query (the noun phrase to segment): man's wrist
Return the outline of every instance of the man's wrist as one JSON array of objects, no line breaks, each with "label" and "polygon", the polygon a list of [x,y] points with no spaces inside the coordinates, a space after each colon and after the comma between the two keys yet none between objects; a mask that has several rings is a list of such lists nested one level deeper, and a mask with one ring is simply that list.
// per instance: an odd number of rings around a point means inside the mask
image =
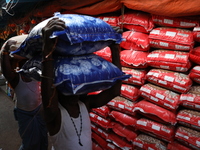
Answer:
[{"label": "man's wrist", "polygon": [[1,53],[3,55],[9,55],[11,53],[8,51],[3,50]]}]

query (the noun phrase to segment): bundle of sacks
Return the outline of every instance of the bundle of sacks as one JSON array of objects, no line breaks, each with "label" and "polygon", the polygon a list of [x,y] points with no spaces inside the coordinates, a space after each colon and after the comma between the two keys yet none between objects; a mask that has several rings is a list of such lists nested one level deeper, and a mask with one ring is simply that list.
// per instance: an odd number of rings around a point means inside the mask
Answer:
[{"label": "bundle of sacks", "polygon": [[29,77],[34,79],[40,81],[41,71],[41,64],[42,56],[41,58],[42,44],[42,34],[41,30],[47,23],[51,19],[55,17],[65,21],[67,28],[63,31],[59,31],[53,32],[52,37],[56,37],[58,38],[54,53],[55,65],[55,76],[54,83],[61,92],[66,95],[77,94],[84,94],[109,88],[118,80],[123,80],[131,77],[120,70],[120,69],[110,62],[93,53],[108,46],[114,42],[118,44],[122,41],[121,34],[117,33],[111,26],[102,20],[98,18],[93,17],[84,15],[72,14],[65,14],[55,13],[54,17],[45,20],[40,23],[33,28],[26,39],[21,45],[13,54],[17,54],[21,56],[26,57],[29,59],[19,72],[23,73]]}]

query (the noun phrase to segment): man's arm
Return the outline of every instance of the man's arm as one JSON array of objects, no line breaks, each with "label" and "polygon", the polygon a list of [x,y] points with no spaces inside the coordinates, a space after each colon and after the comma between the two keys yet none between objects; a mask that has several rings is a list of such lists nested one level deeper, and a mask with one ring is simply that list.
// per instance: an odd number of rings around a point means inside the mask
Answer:
[{"label": "man's arm", "polygon": [[60,121],[61,117],[60,115],[60,111],[58,107],[58,98],[56,89],[54,86],[54,67],[53,52],[55,47],[56,41],[56,39],[51,39],[49,38],[53,31],[58,31],[63,30],[67,27],[65,27],[65,23],[57,18],[53,18],[55,19],[50,20],[47,24],[42,30],[43,40],[42,60],[42,67],[41,86],[41,92],[45,118],[50,135],[53,135],[58,132],[58,131],[60,127]]},{"label": "man's arm", "polygon": [[[122,81],[120,80],[118,81],[117,82],[117,83],[110,88],[96,95],[87,96],[89,97],[89,104],[87,104],[87,102],[86,101],[86,105],[88,105],[89,109],[94,108],[100,107],[107,104],[108,102],[117,96],[119,96],[121,91],[121,87]],[[115,65],[121,70],[120,55],[121,48],[120,47],[118,44],[114,44],[110,45],[112,59],[112,63]]]}]

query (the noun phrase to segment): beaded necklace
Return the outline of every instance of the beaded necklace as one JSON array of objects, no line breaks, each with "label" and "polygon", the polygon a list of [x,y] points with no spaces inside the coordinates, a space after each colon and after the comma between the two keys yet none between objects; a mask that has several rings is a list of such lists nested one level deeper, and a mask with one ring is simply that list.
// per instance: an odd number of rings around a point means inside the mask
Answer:
[{"label": "beaded necklace", "polygon": [[70,115],[70,118],[72,122],[75,129],[76,133],[78,137],[80,147],[81,146],[83,146],[81,142],[80,135],[81,137],[82,127],[82,116],[80,111],[80,126],[81,124],[80,129],[80,130],[79,134],[75,123],[74,122],[72,117]]}]

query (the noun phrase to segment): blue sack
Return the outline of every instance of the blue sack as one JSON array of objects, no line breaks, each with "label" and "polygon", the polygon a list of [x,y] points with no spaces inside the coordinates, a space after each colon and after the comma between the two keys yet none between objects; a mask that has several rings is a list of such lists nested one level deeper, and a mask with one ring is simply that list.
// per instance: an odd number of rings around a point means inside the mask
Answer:
[{"label": "blue sack", "polygon": [[[130,76],[121,71],[120,69],[110,62],[97,55],[93,54],[87,54],[89,55],[75,56],[70,56],[66,57],[60,56],[55,57],[55,73],[54,84],[60,92],[61,92],[66,95],[76,95],[85,94],[96,91],[108,89],[109,88],[116,83],[117,80],[124,80],[129,78]],[[20,72],[36,80],[40,80],[41,70],[41,55],[40,57],[36,57],[29,60],[28,61],[22,68]]]},{"label": "blue sack", "polygon": [[67,28],[63,31],[57,31],[53,32],[51,38],[58,37],[58,41],[56,46],[55,53],[58,55],[66,56],[69,55],[78,55],[89,54],[104,48],[114,42],[118,44],[121,43],[122,39],[122,35],[121,34],[116,32],[111,26],[102,20],[101,19],[85,15],[71,14],[65,14],[55,13],[54,17],[49,18],[41,22],[33,28],[26,39],[17,50],[13,53],[20,55],[24,57],[30,58],[42,51],[42,33],[41,31],[43,27],[47,24],[49,20],[56,17],[62,20],[66,23]]}]

